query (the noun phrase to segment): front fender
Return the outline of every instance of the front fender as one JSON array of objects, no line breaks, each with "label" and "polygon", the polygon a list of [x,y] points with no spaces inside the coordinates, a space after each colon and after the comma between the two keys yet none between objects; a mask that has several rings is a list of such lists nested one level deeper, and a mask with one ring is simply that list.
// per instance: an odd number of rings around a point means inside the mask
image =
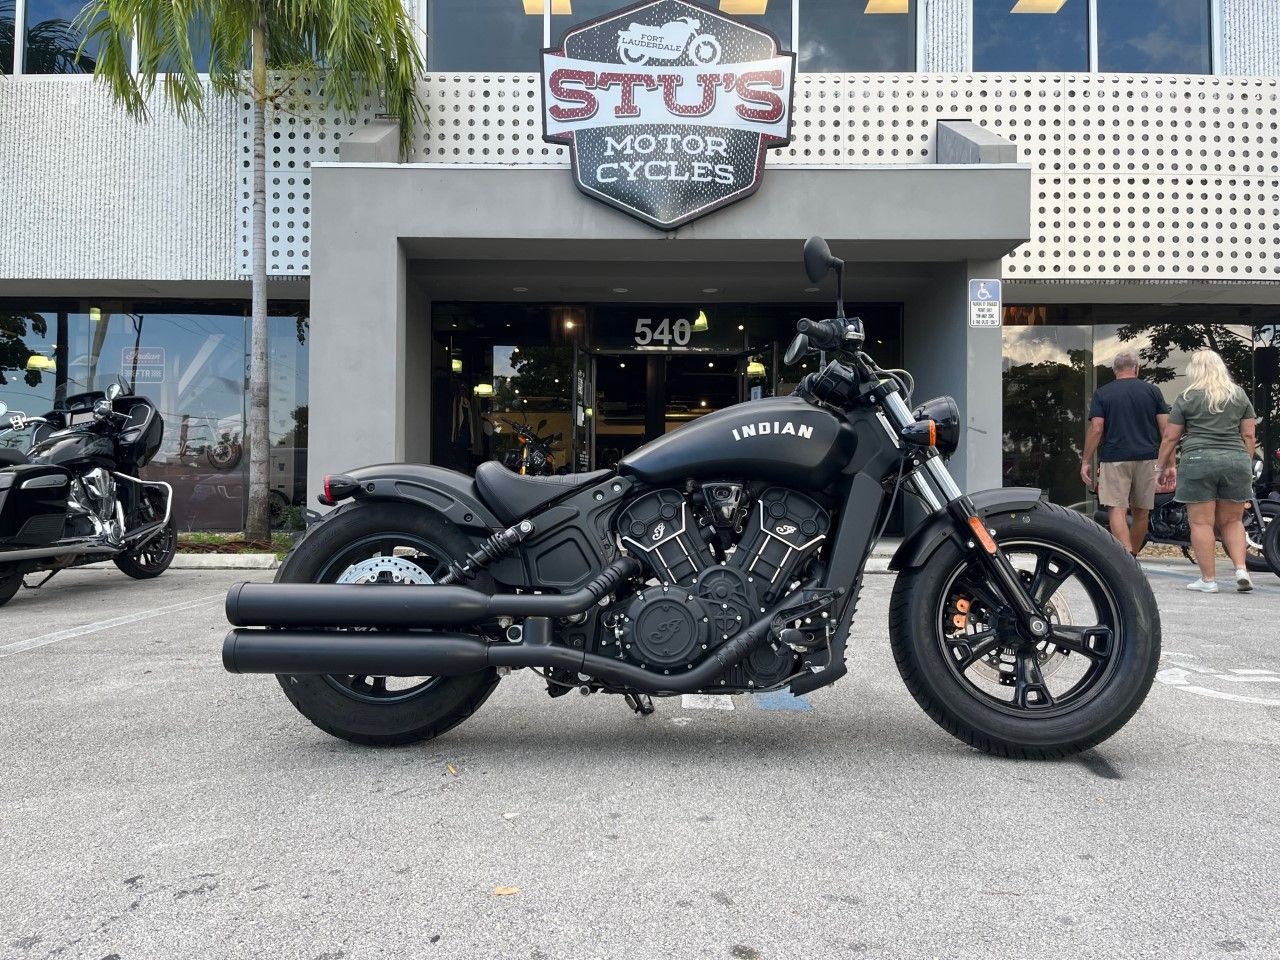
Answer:
[{"label": "front fender", "polygon": [[343,473],[360,483],[355,496],[357,500],[376,499],[397,500],[422,505],[434,510],[459,527],[492,531],[505,527],[480,500],[473,478],[459,472],[436,466],[423,464],[396,463],[367,466]]},{"label": "front fender", "polygon": [[[922,567],[943,542],[950,538],[959,543],[965,542],[956,530],[953,518],[944,510],[930,516],[905,539],[890,562],[889,569],[894,572]],[[1042,491],[1036,488],[1011,487],[978,492],[970,496],[978,515],[984,517],[1032,509],[1042,501]]]}]

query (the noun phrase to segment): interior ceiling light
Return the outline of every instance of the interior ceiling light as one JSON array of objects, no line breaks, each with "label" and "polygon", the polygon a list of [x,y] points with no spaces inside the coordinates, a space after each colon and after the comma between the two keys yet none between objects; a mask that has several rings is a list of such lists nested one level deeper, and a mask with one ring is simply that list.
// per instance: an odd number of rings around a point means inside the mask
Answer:
[{"label": "interior ceiling light", "polygon": [[38,354],[32,354],[26,362],[25,369],[29,371],[56,372],[56,362],[50,357]]},{"label": "interior ceiling light", "polygon": [[713,294],[719,292],[719,288],[713,287],[709,287],[707,288],[703,288],[702,292],[706,294]]},{"label": "interior ceiling light", "polygon": [[866,6],[864,10],[864,14],[905,14],[909,12],[909,0],[867,0]]},{"label": "interior ceiling light", "polygon": [[463,363],[461,359],[455,358],[451,360],[451,371],[454,373],[461,373],[463,370]]},{"label": "interior ceiling light", "polygon": [[697,332],[706,332],[709,328],[709,322],[704,310],[700,310],[692,326],[692,331]]},{"label": "interior ceiling light", "polygon": [[481,382],[476,384],[473,388],[473,394],[479,397],[490,397],[494,395],[494,384]]},{"label": "interior ceiling light", "polygon": [[[523,10],[526,15],[541,15],[544,10],[545,0],[523,0]],[[551,13],[558,15],[567,15],[572,13],[571,0],[551,0]]]},{"label": "interior ceiling light", "polygon": [[720,0],[719,9],[721,13],[733,15],[765,15],[768,0]]},{"label": "interior ceiling light", "polygon": [[751,377],[763,377],[766,373],[766,369],[764,364],[758,360],[752,359],[748,364],[746,370],[747,375]]},{"label": "interior ceiling light", "polygon": [[614,293],[624,294],[629,292],[629,289],[624,287],[616,287],[612,288]]},{"label": "interior ceiling light", "polygon": [[1018,0],[1010,11],[1015,14],[1055,14],[1059,12],[1068,0]]},{"label": "interior ceiling light", "polygon": [[523,286],[517,286],[513,287],[513,291],[517,293],[524,293],[528,291],[528,288]]}]

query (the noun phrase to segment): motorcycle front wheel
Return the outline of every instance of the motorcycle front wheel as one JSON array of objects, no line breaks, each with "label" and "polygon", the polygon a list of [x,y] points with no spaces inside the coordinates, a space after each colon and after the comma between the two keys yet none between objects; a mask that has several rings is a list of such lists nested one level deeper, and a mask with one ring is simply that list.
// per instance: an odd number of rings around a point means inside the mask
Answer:
[{"label": "motorcycle front wheel", "polygon": [[1054,759],[1089,749],[1116,733],[1135,713],[1151,688],[1160,657],[1160,625],[1156,601],[1138,564],[1104,529],[1068,509],[1042,502],[1030,511],[988,518],[987,525],[1052,623],[1048,640],[1020,636],[1011,608],[975,553],[948,539],[921,567],[900,573],[894,588],[890,620],[891,643],[898,669],[913,697],[931,718],[959,740],[988,753],[1017,758]]},{"label": "motorcycle front wheel", "polygon": [[134,579],[151,579],[159,576],[169,568],[176,554],[177,540],[176,528],[172,520],[161,532],[135,550],[119,554],[113,558],[114,564],[124,573]]},{"label": "motorcycle front wheel", "polygon": [[[433,511],[403,503],[371,502],[346,505],[311,529],[287,557],[276,576],[276,582],[307,583],[379,584],[383,589],[428,589],[448,571],[450,561],[461,562],[470,548],[465,535]],[[499,681],[495,669],[454,677],[398,677],[367,675],[277,675],[285,695],[302,715],[330,735],[363,745],[394,746],[435,738],[468,718],[485,702]],[[494,584],[482,573],[467,586],[490,593]]]}]

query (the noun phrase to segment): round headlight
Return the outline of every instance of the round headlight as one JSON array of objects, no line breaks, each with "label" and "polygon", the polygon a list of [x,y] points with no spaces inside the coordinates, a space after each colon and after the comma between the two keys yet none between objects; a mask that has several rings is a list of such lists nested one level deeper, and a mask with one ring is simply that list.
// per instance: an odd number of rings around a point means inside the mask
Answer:
[{"label": "round headlight", "polygon": [[916,420],[930,420],[934,422],[936,431],[934,446],[944,458],[948,458],[957,451],[960,438],[960,413],[956,402],[951,396],[942,396],[927,401],[916,408],[913,414]]}]

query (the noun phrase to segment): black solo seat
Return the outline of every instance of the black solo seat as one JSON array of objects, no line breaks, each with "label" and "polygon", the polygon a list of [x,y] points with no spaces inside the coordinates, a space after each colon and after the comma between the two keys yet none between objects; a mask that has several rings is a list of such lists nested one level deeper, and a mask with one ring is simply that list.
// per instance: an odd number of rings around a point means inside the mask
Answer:
[{"label": "black solo seat", "polygon": [[508,524],[513,524],[556,500],[568,495],[576,490],[599,482],[613,474],[611,470],[600,470],[584,473],[547,476],[522,476],[507,469],[499,461],[488,461],[481,464],[475,471],[476,486],[481,499],[499,519]]},{"label": "black solo seat", "polygon": [[30,461],[26,454],[18,448],[0,447],[0,468],[28,464]]}]

